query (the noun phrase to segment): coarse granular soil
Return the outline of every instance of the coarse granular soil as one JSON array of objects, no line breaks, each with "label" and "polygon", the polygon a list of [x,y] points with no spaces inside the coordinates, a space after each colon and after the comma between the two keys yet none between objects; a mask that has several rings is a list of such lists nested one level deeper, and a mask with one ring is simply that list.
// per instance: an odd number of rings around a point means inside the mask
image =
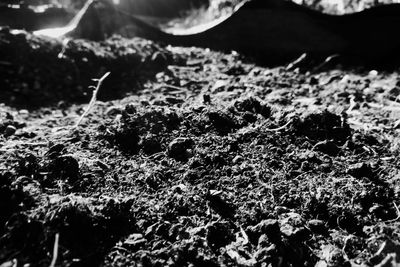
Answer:
[{"label": "coarse granular soil", "polygon": [[[234,52],[226,54],[198,48],[165,47],[146,40],[115,37],[100,43],[72,39],[58,58],[63,46],[60,42],[36,37],[24,32],[14,34],[4,28],[0,33],[1,113],[0,136],[0,266],[48,266],[56,259],[56,266],[377,266],[394,266],[400,263],[399,158],[400,93],[399,70],[381,71],[331,64],[317,70],[279,67],[267,68],[256,65]],[[112,73],[100,89],[99,100],[79,126],[74,126],[85,109],[91,95],[87,87],[93,78],[100,78],[107,70]],[[58,233],[59,243],[54,241]]]}]

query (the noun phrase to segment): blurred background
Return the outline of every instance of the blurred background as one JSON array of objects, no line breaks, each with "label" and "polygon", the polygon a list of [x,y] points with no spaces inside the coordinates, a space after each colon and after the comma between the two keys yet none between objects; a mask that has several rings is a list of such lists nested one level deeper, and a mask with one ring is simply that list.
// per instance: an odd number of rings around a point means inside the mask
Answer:
[{"label": "blurred background", "polygon": [[[88,22],[88,31],[93,32],[94,28],[99,28],[97,33],[90,33],[90,39],[102,39],[103,34],[110,35],[123,25],[129,25],[117,14],[112,12],[111,6],[130,14],[150,24],[166,31],[185,29],[204,24],[226,15],[232,14],[235,7],[242,2],[247,0],[97,0],[96,11],[88,10],[86,17]],[[66,25],[88,0],[1,0],[0,5],[0,26],[8,26],[12,28],[34,31],[39,29],[60,27]],[[339,15],[357,12],[370,7],[387,4],[400,2],[400,0],[290,0],[296,3],[324,13]],[[136,32],[128,27],[125,36],[129,37],[136,36]],[[263,0],[275,3],[289,0]]]},{"label": "blurred background", "polygon": [[[207,12],[218,15],[218,12],[229,12],[230,9],[243,0],[106,0],[118,5],[122,9],[130,13],[137,15],[164,17],[170,17],[187,16],[188,13]],[[292,1],[326,13],[335,14],[342,14],[360,11],[368,7],[391,3],[399,3],[400,0],[294,0]],[[83,6],[85,0],[2,0],[0,4],[27,5],[33,6],[44,5],[48,5],[61,6],[68,9],[77,10]]]}]

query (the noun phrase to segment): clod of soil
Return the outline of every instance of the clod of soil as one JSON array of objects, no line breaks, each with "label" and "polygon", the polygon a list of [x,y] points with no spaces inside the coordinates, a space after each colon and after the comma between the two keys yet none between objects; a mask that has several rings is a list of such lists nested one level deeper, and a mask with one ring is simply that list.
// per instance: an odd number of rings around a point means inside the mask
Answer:
[{"label": "clod of soil", "polygon": [[317,113],[313,113],[304,115],[300,120],[296,126],[296,129],[299,134],[304,135],[311,139],[316,141],[327,140],[333,140],[341,144],[343,144],[351,135],[350,127],[349,126],[344,118],[340,116],[325,110],[321,112]]}]

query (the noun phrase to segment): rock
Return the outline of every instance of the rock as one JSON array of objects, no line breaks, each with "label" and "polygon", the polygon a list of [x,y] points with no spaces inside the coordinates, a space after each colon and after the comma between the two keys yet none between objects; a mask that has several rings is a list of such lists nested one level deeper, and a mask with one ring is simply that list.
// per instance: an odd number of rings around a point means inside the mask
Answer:
[{"label": "rock", "polygon": [[3,133],[5,137],[8,137],[14,135],[16,131],[16,128],[14,126],[10,125],[8,125],[5,129]]},{"label": "rock", "polygon": [[18,110],[20,111],[18,112],[20,116],[24,117],[22,118],[27,118],[29,115],[30,114],[28,110],[24,109],[20,109],[22,110]]},{"label": "rock", "polygon": [[107,116],[114,117],[117,115],[122,113],[122,109],[120,107],[114,106],[110,106],[112,107],[108,107],[105,113],[106,113]]}]

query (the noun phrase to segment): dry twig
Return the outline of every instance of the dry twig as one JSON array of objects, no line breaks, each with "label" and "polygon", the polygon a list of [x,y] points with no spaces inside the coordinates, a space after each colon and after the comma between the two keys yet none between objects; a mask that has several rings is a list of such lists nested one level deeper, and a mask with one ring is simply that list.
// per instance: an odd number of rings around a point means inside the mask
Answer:
[{"label": "dry twig", "polygon": [[277,128],[269,129],[264,129],[264,131],[269,132],[277,132],[283,130],[289,126],[292,122],[294,120],[290,119],[289,121],[282,126]]},{"label": "dry twig", "polygon": [[59,233],[56,233],[55,238],[55,240],[53,250],[53,256],[52,260],[50,264],[50,267],[55,267],[56,262],[58,257],[59,243]]},{"label": "dry twig", "polygon": [[94,79],[94,81],[97,81],[97,85],[95,88],[93,92],[92,97],[85,111],[81,116],[75,125],[75,128],[77,128],[80,124],[85,116],[89,113],[90,110],[94,105],[97,99],[97,95],[100,88],[103,82],[110,74],[110,72],[105,73],[100,79]]},{"label": "dry twig", "polygon": [[311,72],[312,74],[317,72],[322,69],[322,68],[328,64],[334,59],[340,57],[340,55],[338,54],[334,54],[328,57],[320,64],[314,68]]},{"label": "dry twig", "polygon": [[295,60],[287,65],[286,70],[289,71],[294,69],[300,65],[301,63],[305,61],[307,57],[307,53],[303,53],[300,57]]},{"label": "dry twig", "polygon": [[396,218],[389,220],[385,221],[385,223],[392,222],[394,222],[400,219],[400,210],[399,208],[393,200],[393,204],[396,210],[397,216]]}]

